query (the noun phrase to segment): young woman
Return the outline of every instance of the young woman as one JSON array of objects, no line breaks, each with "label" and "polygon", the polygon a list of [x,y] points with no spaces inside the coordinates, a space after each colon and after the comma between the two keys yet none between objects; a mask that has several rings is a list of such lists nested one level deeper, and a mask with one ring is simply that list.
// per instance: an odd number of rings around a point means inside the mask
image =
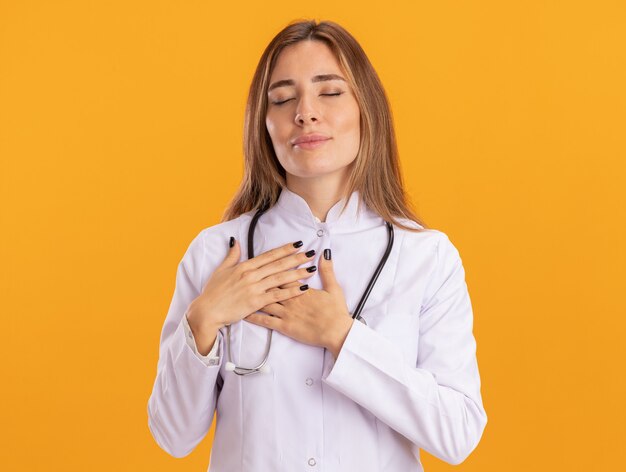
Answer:
[{"label": "young woman", "polygon": [[261,57],[250,88],[245,119],[245,176],[221,223],[202,230],[190,244],[179,265],[173,298],[162,330],[156,379],[148,404],[149,429],[159,446],[175,457],[187,456],[207,434],[216,411],[217,423],[209,468],[210,472],[305,470],[344,471],[421,471],[420,448],[454,465],[463,461],[477,446],[487,421],[481,398],[472,309],[460,255],[444,232],[426,228],[408,208],[402,184],[393,124],[386,94],[364,51],[350,34],[337,23],[307,21],[290,24],[273,39]]}]

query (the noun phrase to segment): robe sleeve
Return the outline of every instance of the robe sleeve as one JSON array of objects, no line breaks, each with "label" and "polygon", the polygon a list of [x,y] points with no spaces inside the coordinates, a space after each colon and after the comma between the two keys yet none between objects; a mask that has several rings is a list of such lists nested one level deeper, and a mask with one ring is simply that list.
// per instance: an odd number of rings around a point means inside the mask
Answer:
[{"label": "robe sleeve", "polygon": [[476,343],[472,332],[473,314],[463,266],[458,252],[444,233],[440,233],[436,249],[437,263],[427,283],[419,313],[419,332],[415,339],[419,343],[417,359],[407,359],[400,347],[370,327],[358,322],[353,323],[334,365],[324,380],[328,384],[369,411],[381,421],[405,437],[415,445],[446,462],[455,465],[463,462],[476,447],[483,433],[487,420],[480,393],[480,380],[476,356]]},{"label": "robe sleeve", "polygon": [[188,321],[186,314],[182,319],[183,324],[184,328],[186,341],[196,356],[202,360],[204,364],[208,366],[217,364],[219,361],[219,354],[218,354],[220,343],[221,331],[219,331],[216,339],[212,347],[209,352],[205,355],[200,354],[197,347],[194,336]]},{"label": "robe sleeve", "polygon": [[[217,385],[221,361],[207,366],[190,346],[185,336],[185,328],[183,318],[189,305],[201,292],[201,281],[206,259],[204,236],[204,231],[198,234],[190,244],[177,268],[175,289],[161,333],[157,370],[152,392],[147,404],[148,424],[151,434],[160,447],[174,457],[183,457],[189,454],[206,435],[211,425],[219,392]],[[221,337],[219,333],[216,343],[221,343]]]}]

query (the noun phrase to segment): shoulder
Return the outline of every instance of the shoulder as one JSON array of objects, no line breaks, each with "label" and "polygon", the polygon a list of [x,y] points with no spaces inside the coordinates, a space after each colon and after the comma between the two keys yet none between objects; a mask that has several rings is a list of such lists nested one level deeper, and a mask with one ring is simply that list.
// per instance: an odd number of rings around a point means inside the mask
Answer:
[{"label": "shoulder", "polygon": [[220,241],[228,243],[230,237],[232,236],[238,239],[241,230],[251,220],[253,212],[252,211],[243,214],[236,218],[203,228],[197,236],[197,238],[201,238],[204,244],[218,244]]},{"label": "shoulder", "polygon": [[423,230],[418,232],[405,230],[394,226],[394,230],[400,239],[400,255],[401,259],[407,262],[412,261],[420,261],[435,266],[451,268],[456,266],[462,264],[460,253],[448,234],[442,230],[431,228],[425,228],[412,220],[404,219],[399,220],[407,226]]},{"label": "shoulder", "polygon": [[[455,286],[464,281],[465,271],[459,251],[446,232],[432,228],[427,228],[420,232],[413,232],[394,227],[397,232],[402,235],[402,242],[399,265],[405,273],[415,276],[424,275],[428,281],[426,293],[431,294],[446,282]],[[402,223],[414,228],[423,228],[418,224],[409,220],[402,220]]]},{"label": "shoulder", "polygon": [[398,220],[403,224],[409,227],[422,230],[420,231],[411,231],[394,226],[394,231],[402,237],[402,244],[404,248],[431,247],[435,249],[440,248],[444,250],[449,250],[456,249],[452,243],[448,234],[441,230],[433,228],[426,228],[411,219],[401,218]]},{"label": "shoulder", "polygon": [[240,215],[240,216],[234,219],[203,228],[193,238],[189,244],[180,262],[180,266],[187,272],[198,288],[202,287],[207,277],[225,258],[230,248],[228,243],[231,236],[237,239],[241,238],[241,229],[246,226],[245,223],[251,219],[251,212]]},{"label": "shoulder", "polygon": [[229,247],[228,243],[231,236],[239,240],[241,229],[251,218],[251,211],[236,218],[203,228],[197,233],[188,244],[188,247],[182,261],[190,264],[193,259],[196,263],[199,261],[207,262],[206,258],[217,260],[224,257],[228,251]]}]

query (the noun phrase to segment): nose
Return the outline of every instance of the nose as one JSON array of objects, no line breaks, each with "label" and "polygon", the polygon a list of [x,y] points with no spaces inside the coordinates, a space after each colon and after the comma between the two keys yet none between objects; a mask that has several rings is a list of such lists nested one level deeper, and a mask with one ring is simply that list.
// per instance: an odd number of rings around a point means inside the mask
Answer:
[{"label": "nose", "polygon": [[301,125],[301,126],[309,123],[313,123],[319,121],[319,115],[317,111],[312,109],[312,108],[309,104],[308,98],[304,97],[299,101],[298,107],[296,110],[295,120],[296,124]]},{"label": "nose", "polygon": [[303,125],[309,123],[313,123],[317,121],[318,121],[316,114],[310,113],[305,114],[299,113],[297,113],[295,119],[296,123],[300,125]]}]

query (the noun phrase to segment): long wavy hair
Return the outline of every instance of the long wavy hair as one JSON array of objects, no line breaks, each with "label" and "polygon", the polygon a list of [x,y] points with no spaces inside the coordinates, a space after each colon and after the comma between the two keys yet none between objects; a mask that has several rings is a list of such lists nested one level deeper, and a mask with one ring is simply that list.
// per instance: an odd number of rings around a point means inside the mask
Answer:
[{"label": "long wavy hair", "polygon": [[244,165],[244,175],[240,186],[223,215],[222,222],[236,218],[244,213],[261,208],[269,208],[277,202],[282,187],[286,187],[286,173],[276,155],[265,123],[268,104],[267,92],[269,81],[277,59],[283,48],[305,40],[321,41],[329,47],[337,59],[356,98],[360,111],[360,146],[347,184],[346,195],[351,195],[354,190],[358,190],[361,201],[384,219],[402,229],[418,232],[423,229],[402,224],[397,218],[409,219],[426,229],[425,224],[416,216],[410,207],[403,185],[399,162],[397,144],[389,102],[381,82],[363,49],[352,35],[339,25],[330,21],[305,20],[290,23],[272,39],[260,58],[250,86],[245,112],[243,139]]}]

